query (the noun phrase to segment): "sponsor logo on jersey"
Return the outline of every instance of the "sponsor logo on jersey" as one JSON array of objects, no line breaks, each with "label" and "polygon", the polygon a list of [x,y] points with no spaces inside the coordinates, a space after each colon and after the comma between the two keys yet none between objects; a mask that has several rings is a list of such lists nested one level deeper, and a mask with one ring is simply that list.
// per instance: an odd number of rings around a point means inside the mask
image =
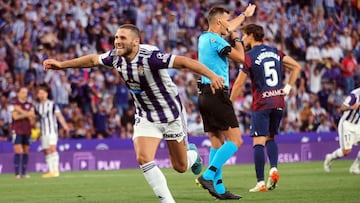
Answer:
[{"label": "sponsor logo on jersey", "polygon": [[277,90],[272,90],[266,91],[262,93],[262,98],[266,98],[275,96],[279,96],[284,95],[284,93],[282,89],[275,89]]}]

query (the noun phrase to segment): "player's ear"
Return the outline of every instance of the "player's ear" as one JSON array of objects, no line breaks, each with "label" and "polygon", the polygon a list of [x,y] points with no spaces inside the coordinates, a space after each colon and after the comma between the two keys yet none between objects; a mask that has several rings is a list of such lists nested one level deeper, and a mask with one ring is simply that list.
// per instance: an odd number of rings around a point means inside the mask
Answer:
[{"label": "player's ear", "polygon": [[134,47],[138,46],[140,43],[140,38],[135,38],[134,43]]}]

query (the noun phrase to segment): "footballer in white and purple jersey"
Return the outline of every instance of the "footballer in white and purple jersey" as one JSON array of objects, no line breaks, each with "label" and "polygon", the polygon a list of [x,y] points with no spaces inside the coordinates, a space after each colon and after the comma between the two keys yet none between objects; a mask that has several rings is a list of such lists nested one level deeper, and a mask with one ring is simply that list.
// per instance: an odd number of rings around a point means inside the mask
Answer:
[{"label": "footballer in white and purple jersey", "polygon": [[133,139],[135,153],[137,161],[147,181],[153,190],[157,198],[162,202],[175,202],[167,184],[165,177],[155,162],[155,156],[159,145],[162,139],[166,140],[167,145],[172,166],[177,171],[182,173],[191,168],[194,174],[200,174],[202,167],[201,160],[195,145],[187,143],[186,136],[185,117],[184,110],[181,104],[176,85],[172,81],[167,70],[169,68],[187,68],[199,74],[204,75],[211,79],[211,86],[215,89],[221,89],[224,85],[223,83],[224,79],[218,76],[204,65],[195,60],[182,56],[176,56],[159,51],[155,46],[140,44],[140,30],[135,26],[131,24],[125,24],[120,26],[115,35],[114,40],[114,49],[102,54],[91,54],[77,58],[61,62],[53,59],[48,59],[44,61],[44,69],[87,68],[102,65],[109,67],[118,72],[125,82],[130,91],[135,103],[136,109]]},{"label": "footballer in white and purple jersey", "polygon": [[[339,143],[340,147],[332,152],[326,155],[324,163],[324,170],[329,173],[331,169],[331,161],[341,158],[350,154],[354,145],[360,145],[360,107],[359,109],[360,103],[360,88],[356,88],[350,92],[350,93],[345,99],[343,103],[340,108],[343,113],[338,125]],[[360,174],[359,163],[360,165],[360,151],[359,151],[355,160],[349,169],[349,172],[355,174]]]},{"label": "footballer in white and purple jersey", "polygon": [[149,45],[140,44],[139,51],[135,58],[131,62],[127,62],[123,57],[116,55],[115,49],[101,55],[100,62],[107,66],[115,68],[119,73],[126,83],[135,102],[136,110],[136,115],[145,118],[151,122],[162,123],[166,123],[174,120],[179,117],[182,111],[182,106],[176,85],[174,83],[169,76],[167,68],[173,68],[174,57],[173,55],[159,51],[157,47]]},{"label": "footballer in white and purple jersey", "polygon": [[42,178],[51,178],[59,176],[59,155],[57,151],[56,147],[58,140],[58,121],[60,122],[62,127],[68,134],[69,128],[62,114],[58,105],[53,101],[48,99],[48,89],[44,86],[40,86],[37,91],[37,95],[39,102],[35,107],[35,111],[38,116],[40,122],[41,138],[41,143],[42,149],[44,153],[46,162],[48,167],[48,173],[43,174]]}]

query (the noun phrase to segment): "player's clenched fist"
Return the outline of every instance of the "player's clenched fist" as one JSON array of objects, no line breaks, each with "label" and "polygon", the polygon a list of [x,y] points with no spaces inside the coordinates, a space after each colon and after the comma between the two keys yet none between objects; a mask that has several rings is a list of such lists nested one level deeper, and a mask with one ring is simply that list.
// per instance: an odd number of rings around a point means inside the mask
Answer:
[{"label": "player's clenched fist", "polygon": [[56,60],[52,59],[48,59],[44,60],[43,64],[44,70],[55,69],[53,70],[61,69],[60,62]]}]

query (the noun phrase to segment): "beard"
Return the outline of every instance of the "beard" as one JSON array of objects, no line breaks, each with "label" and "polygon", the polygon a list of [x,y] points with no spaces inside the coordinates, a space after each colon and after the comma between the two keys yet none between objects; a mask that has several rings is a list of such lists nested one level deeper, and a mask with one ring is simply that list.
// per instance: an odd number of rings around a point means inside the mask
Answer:
[{"label": "beard", "polygon": [[124,45],[124,47],[119,49],[120,48],[116,48],[116,55],[125,57],[131,54],[132,53],[133,43],[131,43],[127,45]]}]

